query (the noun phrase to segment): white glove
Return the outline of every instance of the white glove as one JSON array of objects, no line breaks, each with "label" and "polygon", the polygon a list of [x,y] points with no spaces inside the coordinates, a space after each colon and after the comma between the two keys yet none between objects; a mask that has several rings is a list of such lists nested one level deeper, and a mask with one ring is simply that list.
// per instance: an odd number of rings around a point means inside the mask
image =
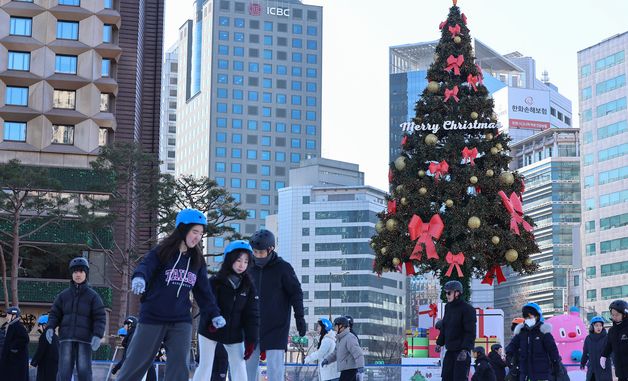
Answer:
[{"label": "white glove", "polygon": [[225,326],[226,324],[224,317],[220,316],[218,316],[214,318],[213,317],[212,322],[213,326],[217,329],[219,329]]},{"label": "white glove", "polygon": [[46,339],[50,345],[51,344],[52,344],[53,339],[54,331],[53,329],[47,329],[45,334]]},{"label": "white glove", "polygon": [[600,357],[600,367],[601,365],[602,369],[606,369],[606,364],[607,358],[605,357]]},{"label": "white glove", "polygon": [[140,277],[136,277],[132,279],[132,283],[131,288],[133,293],[137,295],[138,295],[142,294],[145,290],[145,286],[146,284],[144,279]]},{"label": "white glove", "polygon": [[101,344],[101,340],[99,337],[95,336],[93,336],[91,342],[91,347],[93,351],[97,351]]}]

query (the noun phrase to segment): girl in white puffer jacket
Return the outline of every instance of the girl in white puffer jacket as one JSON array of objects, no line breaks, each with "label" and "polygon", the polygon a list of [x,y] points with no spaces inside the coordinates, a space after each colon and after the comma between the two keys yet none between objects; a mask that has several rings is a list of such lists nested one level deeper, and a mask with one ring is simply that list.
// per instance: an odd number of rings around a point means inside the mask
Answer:
[{"label": "girl in white puffer jacket", "polygon": [[336,362],[323,367],[321,365],[323,359],[335,350],[336,342],[335,338],[336,334],[334,330],[331,321],[325,318],[318,319],[318,325],[320,332],[320,336],[317,350],[307,356],[304,361],[307,363],[318,361],[319,378],[320,381],[335,381],[339,379],[340,374],[337,370]]}]

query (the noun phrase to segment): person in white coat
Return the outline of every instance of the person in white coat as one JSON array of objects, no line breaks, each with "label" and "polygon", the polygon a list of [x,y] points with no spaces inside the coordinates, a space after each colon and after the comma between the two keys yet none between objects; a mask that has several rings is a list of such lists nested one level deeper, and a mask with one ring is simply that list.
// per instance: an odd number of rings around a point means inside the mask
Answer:
[{"label": "person in white coat", "polygon": [[318,361],[319,378],[320,381],[335,381],[339,380],[340,374],[337,369],[336,362],[324,367],[321,366],[322,360],[331,353],[334,352],[336,344],[336,335],[331,321],[325,318],[318,319],[318,327],[320,332],[320,336],[317,350],[307,356],[304,361],[307,363]]}]

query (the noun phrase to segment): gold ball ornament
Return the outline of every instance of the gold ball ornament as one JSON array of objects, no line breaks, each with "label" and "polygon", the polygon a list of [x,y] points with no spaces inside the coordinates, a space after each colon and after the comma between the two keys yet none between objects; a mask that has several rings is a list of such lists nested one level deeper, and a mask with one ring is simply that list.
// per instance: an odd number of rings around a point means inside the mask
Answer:
[{"label": "gold ball ornament", "polygon": [[424,140],[427,145],[433,145],[437,144],[438,140],[438,138],[436,135],[432,134],[428,134],[425,138]]},{"label": "gold ball ornament", "polygon": [[487,133],[485,134],[485,138],[487,141],[491,141],[494,137],[492,133]]},{"label": "gold ball ornament", "polygon": [[494,175],[494,171],[492,169],[488,169],[486,172],[486,176],[489,177],[495,176]]},{"label": "gold ball ornament", "polygon": [[453,43],[460,44],[462,42],[462,38],[461,40],[460,36],[455,36],[453,40],[455,42]]},{"label": "gold ball ornament", "polygon": [[440,87],[439,83],[435,81],[430,81],[428,84],[427,88],[430,93],[435,93],[439,91]]},{"label": "gold ball ornament", "polygon": [[472,113],[471,111],[470,117],[474,120],[476,120],[479,116],[477,112],[473,111]]},{"label": "gold ball ornament", "polygon": [[511,263],[517,260],[518,256],[518,252],[517,251],[513,249],[510,249],[506,251],[505,256],[506,260],[510,263]]},{"label": "gold ball ornament", "polygon": [[469,180],[471,184],[476,184],[478,182],[478,178],[475,176],[471,176]]},{"label": "gold ball ornament", "polygon": [[405,169],[406,165],[406,158],[403,156],[399,156],[401,157],[396,158],[394,162],[395,167],[397,170],[401,170]]},{"label": "gold ball ornament", "polygon": [[400,263],[401,262],[400,259],[395,257],[395,258],[392,259],[392,263],[394,266],[398,266]]},{"label": "gold ball ornament", "polygon": [[501,173],[499,179],[501,184],[506,185],[512,185],[514,182],[514,176],[511,172],[507,171]]},{"label": "gold ball ornament", "polygon": [[445,202],[445,205],[449,208],[451,208],[454,204],[453,200],[449,199],[448,198]]},{"label": "gold ball ornament", "polygon": [[534,263],[532,259],[531,258],[527,258],[525,261],[525,265],[530,266]]},{"label": "gold ball ornament", "polygon": [[503,150],[503,147],[501,143],[497,143],[495,146],[497,149],[502,150]]},{"label": "gold ball ornament", "polygon": [[388,219],[390,220],[387,220],[385,225],[387,230],[389,231],[393,231],[397,229],[398,225],[398,224],[397,220],[393,219]]},{"label": "gold ball ornament", "polygon": [[491,242],[495,245],[498,245],[500,243],[500,239],[499,236],[494,236],[491,238]]},{"label": "gold ball ornament", "polygon": [[402,202],[400,203],[404,206],[407,206],[409,203],[408,199],[404,197],[402,197],[400,201]]},{"label": "gold ball ornament", "polygon": [[371,242],[370,246],[373,248],[375,248],[376,244],[375,242]]},{"label": "gold ball ornament", "polygon": [[400,193],[404,191],[404,187],[403,184],[398,185],[396,188],[395,188],[398,193]]},{"label": "gold ball ornament", "polygon": [[419,170],[418,172],[418,176],[422,178],[423,177],[425,177],[426,173],[424,170]]},{"label": "gold ball ornament", "polygon": [[384,226],[385,226],[383,222],[382,221],[378,221],[375,226],[376,231],[379,233],[380,233],[384,230]]},{"label": "gold ball ornament", "polygon": [[491,121],[496,122],[498,119],[498,115],[496,113],[492,113],[491,117]]},{"label": "gold ball ornament", "polygon": [[419,190],[419,194],[424,195],[427,193],[427,188],[423,187],[422,186]]},{"label": "gold ball ornament", "polygon": [[490,150],[491,154],[495,155],[499,153],[499,151],[496,147],[492,147]]},{"label": "gold ball ornament", "polygon": [[481,222],[479,218],[475,216],[473,216],[469,218],[467,224],[470,229],[476,229],[480,227],[481,226]]},{"label": "gold ball ornament", "polygon": [[380,253],[383,255],[386,255],[387,251],[387,247],[383,247],[380,249]]}]

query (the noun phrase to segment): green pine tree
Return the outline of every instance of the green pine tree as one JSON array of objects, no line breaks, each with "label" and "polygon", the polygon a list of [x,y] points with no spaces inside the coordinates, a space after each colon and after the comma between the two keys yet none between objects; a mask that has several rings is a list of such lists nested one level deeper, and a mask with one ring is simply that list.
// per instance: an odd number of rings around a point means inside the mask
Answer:
[{"label": "green pine tree", "polygon": [[[481,69],[476,65],[466,18],[455,4],[450,10],[447,20],[440,24],[441,38],[436,50],[435,59],[428,71],[427,78],[429,82],[416,104],[414,123],[423,128],[404,135],[401,155],[390,164],[390,191],[387,211],[381,213],[372,242],[376,257],[373,267],[375,272],[409,270],[408,275],[434,272],[443,283],[455,279],[460,280],[465,288],[465,296],[469,297],[469,286],[472,277],[485,278],[492,281],[502,266],[509,266],[516,272],[529,275],[538,268],[529,255],[539,252],[532,233],[533,220],[517,212],[517,205],[525,188],[522,175],[508,171],[508,165],[512,158],[508,155],[510,138],[504,133],[499,133],[493,101],[482,81]],[[445,129],[445,124],[451,122],[484,127],[490,128]],[[506,209],[503,197],[516,204],[513,214]],[[438,131],[426,129],[430,125],[439,125]],[[457,267],[451,260],[460,260]],[[463,275],[459,277],[458,266]],[[494,274],[486,276],[493,269]]]}]

